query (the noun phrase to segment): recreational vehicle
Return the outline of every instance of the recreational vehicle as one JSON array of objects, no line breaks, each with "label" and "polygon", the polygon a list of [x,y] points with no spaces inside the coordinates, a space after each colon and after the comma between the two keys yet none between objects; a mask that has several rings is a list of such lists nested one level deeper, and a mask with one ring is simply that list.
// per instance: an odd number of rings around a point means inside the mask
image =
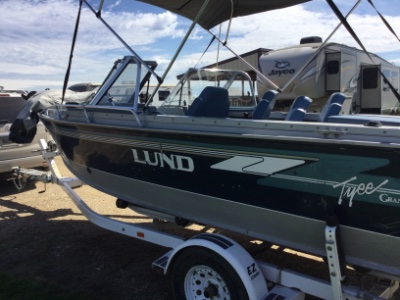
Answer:
[{"label": "recreational vehicle", "polygon": [[[322,43],[322,39],[317,37],[302,38],[299,45],[268,52],[262,55],[260,59],[260,67],[262,72],[283,90],[278,97],[278,108],[284,110],[290,107],[292,100],[301,95],[307,95],[314,100],[307,111],[314,112],[319,112],[330,95],[335,92],[342,92],[348,97],[342,113],[352,112],[357,113],[377,113],[392,114],[396,112],[397,99],[390,87],[388,80],[395,90],[399,90],[399,67],[374,54],[365,52],[356,48],[337,43]],[[263,95],[265,91],[272,88],[268,83],[258,82],[258,95]]]},{"label": "recreational vehicle", "polygon": [[[154,93],[156,89],[157,85],[148,85],[150,86],[145,86],[141,91],[139,95],[141,104],[142,103],[146,103],[145,102],[152,97],[152,102],[151,100],[151,105],[157,107],[161,106],[170,94],[171,91],[174,86],[174,85],[164,85],[159,88],[155,94]],[[153,98],[152,96],[154,94]]]}]

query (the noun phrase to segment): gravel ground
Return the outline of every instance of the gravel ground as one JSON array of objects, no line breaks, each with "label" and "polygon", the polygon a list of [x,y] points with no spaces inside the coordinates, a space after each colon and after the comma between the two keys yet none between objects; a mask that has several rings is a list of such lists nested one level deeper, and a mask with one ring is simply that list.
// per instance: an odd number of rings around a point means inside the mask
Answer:
[{"label": "gravel ground", "polygon": [[[11,182],[1,180],[0,185],[0,271],[52,284],[62,289],[83,291],[94,299],[172,299],[166,278],[151,269],[151,263],[166,252],[165,248],[105,230],[89,222],[76,207],[59,185],[47,184],[45,192],[40,193],[45,186],[40,182],[29,185],[25,191],[18,193]],[[106,215],[136,222],[151,222],[151,220],[140,215],[132,214],[130,210],[116,209],[114,199],[86,186],[77,189],[79,193],[93,209]]]},{"label": "gravel ground", "polygon": [[[0,184],[0,272],[32,279],[51,284],[63,290],[83,291],[91,299],[127,299],[154,300],[159,299],[168,300],[172,299],[169,280],[151,268],[151,263],[164,254],[167,249],[163,247],[108,231],[90,223],[76,207],[59,185],[47,184],[44,192],[44,184],[40,182],[29,184],[24,192],[18,193],[11,182],[2,180]],[[151,219],[135,213],[128,209],[124,211],[115,207],[115,199],[87,186],[82,186],[76,190],[91,208],[99,213],[125,221],[146,223],[168,231],[172,225],[166,224],[153,224]],[[296,256],[295,260],[291,259],[293,254],[270,249],[266,256],[280,265],[291,268],[305,270],[314,276],[327,277],[327,269],[324,263],[314,261]],[[57,158],[62,174],[68,173]],[[182,231],[173,227],[175,233]],[[192,230],[198,230],[197,226]]]}]

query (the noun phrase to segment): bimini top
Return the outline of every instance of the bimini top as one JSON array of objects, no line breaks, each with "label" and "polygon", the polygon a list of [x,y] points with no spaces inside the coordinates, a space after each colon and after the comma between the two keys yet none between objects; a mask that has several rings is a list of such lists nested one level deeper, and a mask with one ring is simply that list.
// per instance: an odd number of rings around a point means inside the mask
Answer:
[{"label": "bimini top", "polygon": [[[207,30],[231,18],[239,17],[287,7],[310,1],[311,0],[220,0],[216,1],[210,1],[207,6],[206,9],[198,21],[198,24]],[[159,7],[185,17],[191,20],[195,19],[196,16],[203,4],[205,0],[138,0]]]}]

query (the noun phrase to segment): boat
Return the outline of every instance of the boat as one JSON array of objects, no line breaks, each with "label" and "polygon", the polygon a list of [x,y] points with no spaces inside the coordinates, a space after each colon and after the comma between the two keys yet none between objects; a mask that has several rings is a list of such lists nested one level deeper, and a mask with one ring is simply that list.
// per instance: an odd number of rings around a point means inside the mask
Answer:
[{"label": "boat", "polygon": [[[280,118],[269,118],[278,91],[268,90],[257,104],[250,78],[241,71],[189,69],[159,108],[140,102],[139,95],[155,72],[157,65],[155,61],[144,61],[134,54],[118,60],[92,100],[84,105],[77,103],[63,103],[50,107],[39,113],[39,117],[56,142],[64,162],[71,172],[85,183],[117,198],[120,202],[173,216],[177,218],[230,230],[265,241],[321,256],[326,254],[324,232],[327,222],[339,224],[346,263],[390,277],[400,278],[400,262],[398,252],[400,248],[400,175],[398,171],[400,142],[399,119],[394,116],[352,115],[338,115],[346,95],[334,92],[315,120],[304,119],[312,99],[306,96],[297,97],[287,113],[282,113]],[[231,12],[231,1],[146,1],[145,2],[162,7],[187,17],[207,29],[233,17],[299,4],[302,0],[272,1],[233,1],[235,10]],[[120,94],[116,92],[121,84],[131,84],[130,94]]]},{"label": "boat", "polygon": [[64,101],[67,103],[82,104],[93,98],[97,90],[98,87],[91,89],[91,86],[86,83],[75,84],[77,88],[88,88],[88,91],[77,91],[69,89],[64,92],[61,90],[46,90],[39,92],[33,91],[20,96],[22,102],[19,106],[13,105],[15,112],[9,130],[8,138],[12,142],[21,144],[32,143],[33,140],[37,147],[38,141],[35,137],[39,122],[38,113],[45,110],[53,105],[60,104]]},{"label": "boat", "polygon": [[5,89],[0,85],[0,174],[3,177],[9,177],[16,169],[25,168],[43,168],[48,166],[40,153],[39,140],[42,139],[48,140],[48,136],[42,123],[32,127],[34,133],[30,142],[23,141],[19,143],[15,143],[9,139],[10,128],[17,116],[27,103],[22,96],[26,93],[26,91],[17,89]]}]

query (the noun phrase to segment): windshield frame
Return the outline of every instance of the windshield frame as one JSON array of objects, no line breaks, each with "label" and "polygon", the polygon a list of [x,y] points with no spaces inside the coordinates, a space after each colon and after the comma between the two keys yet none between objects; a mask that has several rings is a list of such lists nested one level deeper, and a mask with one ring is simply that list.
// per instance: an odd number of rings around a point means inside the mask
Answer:
[{"label": "windshield frame", "polygon": [[[135,111],[138,111],[139,97],[139,93],[149,79],[151,75],[150,71],[143,67],[139,60],[133,56],[125,56],[123,59],[117,60],[94,98],[88,105],[105,106],[121,106],[131,108]],[[136,65],[136,74],[130,76],[131,80],[125,86],[126,92],[123,96],[130,101],[113,101],[113,97],[110,91],[117,85],[121,85],[119,80],[132,65]],[[157,63],[154,61],[144,61],[153,71],[157,67]],[[108,99],[108,103],[103,100]]]},{"label": "windshield frame", "polygon": [[[231,103],[230,110],[238,110],[254,108],[257,104],[253,83],[249,75],[245,72],[240,70],[218,69],[202,69],[190,68],[185,74],[178,76],[179,82],[172,90],[170,94],[161,106],[164,107],[175,107],[188,108],[206,86],[218,86],[226,89],[231,92],[235,82],[236,84],[240,79],[242,83],[240,94],[230,94],[229,99]],[[236,104],[232,101],[237,98]],[[240,101],[248,98],[248,101]],[[243,105],[243,103],[248,103],[247,105]]]}]

